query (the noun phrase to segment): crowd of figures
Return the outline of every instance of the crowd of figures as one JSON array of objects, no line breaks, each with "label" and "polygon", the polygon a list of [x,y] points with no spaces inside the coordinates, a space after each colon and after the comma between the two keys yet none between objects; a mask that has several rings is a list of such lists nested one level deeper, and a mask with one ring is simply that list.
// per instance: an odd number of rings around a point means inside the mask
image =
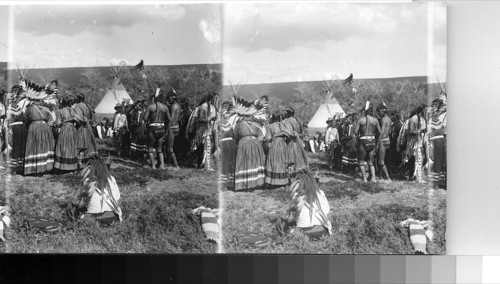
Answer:
[{"label": "crowd of figures", "polygon": [[129,156],[135,160],[144,162],[146,154],[148,154],[151,167],[165,169],[165,164],[171,163],[174,169],[178,169],[180,164],[188,166],[195,166],[199,168],[204,168],[209,171],[214,171],[211,158],[215,152],[213,145],[215,141],[214,124],[217,116],[217,112],[213,102],[217,94],[212,93],[202,98],[195,109],[191,110],[188,100],[184,98],[179,100],[175,90],[171,90],[165,95],[161,92],[148,101],[142,100],[132,104],[119,104],[115,107],[116,111],[112,122],[104,119],[97,125],[96,130],[98,136],[108,136],[115,137],[118,142],[118,155]]},{"label": "crowd of figures", "polygon": [[[330,168],[353,173],[360,172],[363,179],[366,182],[369,176],[374,182],[378,173],[390,181],[390,176],[396,176],[422,183],[426,182],[425,173],[427,169],[428,179],[436,186],[445,187],[446,183],[446,96],[443,95],[433,101],[429,108],[424,104],[415,107],[405,121],[399,112],[389,112],[385,104],[380,104],[374,113],[372,106],[368,103],[360,113],[349,114],[343,118],[331,118],[326,121],[329,125],[326,131],[324,142],[329,162]],[[319,143],[313,140],[312,145]]]},{"label": "crowd of figures", "polygon": [[[106,223],[121,219],[122,213],[119,205],[120,193],[117,183],[110,171],[111,160],[109,154],[106,162],[95,140],[99,138],[113,137],[118,147],[118,154],[144,161],[148,155],[152,168],[165,168],[165,158],[170,159],[175,169],[179,167],[178,156],[183,161],[191,159],[197,166],[213,172],[212,161],[216,147],[211,146],[216,142],[214,129],[217,113],[214,103],[218,94],[210,93],[203,98],[192,112],[186,100],[179,102],[174,89],[165,94],[159,90],[147,100],[142,100],[132,104],[122,103],[115,107],[116,113],[112,119],[104,118],[99,123],[92,107],[86,103],[84,94],[60,93],[58,89],[58,81],[54,80],[45,86],[40,86],[22,78],[17,85],[12,87],[11,92],[2,94],[0,106],[1,132],[0,138],[2,153],[7,160],[11,173],[40,176],[49,173],[67,173],[79,170],[83,182],[69,202],[66,212],[67,217],[73,221],[80,220],[86,215],[90,215],[98,221]],[[52,222],[43,218],[31,221],[39,222],[42,227]]]},{"label": "crowd of figures", "polygon": [[89,157],[98,154],[97,138],[112,137],[116,143],[118,155],[127,156],[144,164],[149,160],[151,167],[165,169],[165,160],[173,165],[173,169],[178,169],[180,164],[202,168],[213,172],[213,158],[216,151],[214,125],[217,115],[214,103],[217,94],[211,93],[202,98],[197,107],[192,111],[187,99],[179,100],[174,90],[164,93],[160,91],[147,100],[140,100],[133,104],[122,103],[115,106],[116,112],[112,118],[104,117],[99,122],[92,107],[85,102],[85,94],[59,94],[57,79],[43,87],[22,78],[8,93],[2,94],[2,103],[0,107],[1,130],[0,135],[0,147],[7,156],[8,164],[12,171],[24,175],[39,175],[53,171],[68,172],[82,169]]},{"label": "crowd of figures", "polygon": [[22,79],[17,85],[13,86],[10,93],[5,94],[6,108],[4,122],[2,126],[2,139],[4,148],[8,150],[9,160],[9,166],[13,172],[25,175],[40,175],[54,170],[65,171],[73,171],[82,167],[83,160],[97,152],[97,146],[92,129],[93,110],[85,102],[85,95],[80,93],[74,96],[67,95],[58,100],[58,81],[54,80],[44,87],[39,86],[29,81]]},{"label": "crowd of figures", "polygon": [[235,190],[248,190],[267,184],[271,186],[283,186],[289,184],[289,179],[294,177],[301,169],[308,167],[307,157],[300,137],[303,130],[302,125],[295,117],[293,108],[278,108],[271,113],[268,107],[268,100],[265,96],[254,102],[248,102],[242,99],[233,98],[233,101],[223,102],[221,106],[221,120],[220,127],[221,171],[220,176],[222,187]]},{"label": "crowd of figures", "polygon": [[370,102],[366,102],[365,106],[359,113],[351,113],[343,117],[332,117],[328,119],[325,134],[319,131],[311,136],[307,134],[307,126],[294,117],[294,109],[279,107],[273,110],[268,109],[266,96],[251,103],[235,97],[232,101],[224,102],[221,107],[220,141],[222,168],[220,177],[224,188],[239,190],[247,190],[267,184],[271,186],[282,186],[288,184],[297,172],[308,167],[306,151],[317,152],[325,152],[330,170],[338,170],[360,178],[364,181],[376,181],[376,176],[382,176],[389,182],[391,176],[423,183],[428,180],[436,187],[446,188],[446,95],[442,94],[428,106],[422,104],[413,109],[406,119],[399,113],[395,111],[390,112],[383,102],[375,108]]}]

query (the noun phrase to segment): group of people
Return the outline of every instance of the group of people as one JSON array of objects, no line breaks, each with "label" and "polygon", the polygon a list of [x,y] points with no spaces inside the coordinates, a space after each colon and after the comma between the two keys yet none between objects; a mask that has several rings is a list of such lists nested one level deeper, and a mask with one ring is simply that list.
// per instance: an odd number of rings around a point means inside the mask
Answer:
[{"label": "group of people", "polygon": [[280,107],[272,111],[267,108],[267,96],[252,102],[238,98],[222,103],[220,113],[219,146],[221,150],[221,170],[220,177],[223,189],[245,190],[257,188],[266,184],[270,186],[286,186],[297,172],[308,167],[306,149],[321,150],[324,146],[330,168],[360,176],[364,182],[377,180],[377,176],[381,176],[387,181],[391,181],[391,177],[397,174],[419,183],[426,183],[425,173],[434,186],[446,187],[446,94],[441,94],[429,107],[424,104],[418,105],[404,121],[399,113],[394,112],[390,113],[386,105],[382,103],[375,108],[368,100],[360,113],[352,113],[342,117],[328,118],[324,136],[320,133],[305,139],[303,124],[295,117],[293,109]]},{"label": "group of people", "polygon": [[298,172],[308,167],[307,157],[301,140],[302,124],[296,119],[292,108],[279,108],[271,112],[268,108],[268,100],[265,96],[253,102],[249,102],[236,97],[231,101],[223,102],[221,108],[220,138],[221,160],[221,171],[220,176],[222,187],[234,190],[248,190],[260,187],[266,184],[270,186],[286,186]]},{"label": "group of people", "polygon": [[85,101],[85,95],[81,93],[74,95],[65,95],[58,100],[58,81],[54,80],[43,87],[22,78],[19,83],[12,88],[10,93],[6,94],[7,109],[3,126],[5,145],[9,150],[9,167],[15,172],[26,175],[40,175],[54,170],[65,171],[73,171],[81,168],[84,160],[97,152],[97,146],[91,126],[93,119],[93,109]]},{"label": "group of people", "polygon": [[[179,163],[184,162],[188,165],[194,155],[196,165],[210,171],[214,171],[211,161],[214,138],[214,125],[217,113],[213,101],[216,94],[212,93],[204,97],[195,109],[191,110],[187,100],[179,100],[175,90],[171,90],[164,95],[160,90],[150,101],[142,100],[130,105],[124,104],[118,104],[115,108],[116,112],[113,120],[111,129],[118,143],[119,155],[127,155],[136,160],[144,160],[144,156],[148,154],[149,161],[152,168],[158,168],[165,169],[166,161],[170,161],[174,169],[179,169]],[[101,133],[109,133],[109,129],[106,128],[107,122],[103,121],[96,132]]]},{"label": "group of people", "polygon": [[432,102],[430,107],[422,104],[413,109],[407,119],[403,120],[399,113],[389,113],[386,105],[382,103],[376,108],[375,113],[371,103],[367,102],[362,112],[349,114],[343,118],[329,118],[324,140],[329,163],[331,169],[350,171],[358,170],[362,177],[363,181],[371,180],[376,181],[377,173],[382,175],[386,180],[390,181],[390,175],[399,173],[416,182],[425,183],[424,173],[427,168],[429,180],[436,186],[445,187],[446,183],[446,96],[442,94]]}]

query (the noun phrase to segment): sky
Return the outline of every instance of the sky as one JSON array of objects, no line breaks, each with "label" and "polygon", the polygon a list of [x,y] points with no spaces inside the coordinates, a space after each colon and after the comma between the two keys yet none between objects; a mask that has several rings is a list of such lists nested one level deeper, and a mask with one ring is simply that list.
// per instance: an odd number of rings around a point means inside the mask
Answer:
[{"label": "sky", "polygon": [[[122,5],[14,5],[13,62],[22,66],[36,64],[36,68],[79,67],[105,66],[116,65],[122,60],[129,64],[137,64],[142,58],[146,65],[166,65],[222,63],[221,26],[221,4],[203,4],[181,5],[168,4],[156,5]],[[0,61],[7,61],[6,48],[9,44],[4,27],[0,32],[1,39],[0,54]],[[0,8],[0,13],[8,14],[8,6]]]},{"label": "sky", "polygon": [[411,76],[427,76],[438,78],[442,82],[446,81],[446,6],[441,3],[350,3],[307,3],[227,3],[224,7],[223,37],[224,41],[224,78],[225,84],[288,82],[330,79],[334,77],[345,78],[352,72],[355,78],[381,78]]}]

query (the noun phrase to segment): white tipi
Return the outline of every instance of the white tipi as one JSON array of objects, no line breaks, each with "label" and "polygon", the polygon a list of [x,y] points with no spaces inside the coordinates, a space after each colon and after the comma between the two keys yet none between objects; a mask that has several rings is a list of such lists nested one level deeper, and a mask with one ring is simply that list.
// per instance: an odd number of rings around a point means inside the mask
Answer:
[{"label": "white tipi", "polygon": [[119,69],[113,68],[115,75],[111,81],[108,89],[105,95],[101,101],[95,109],[95,113],[101,116],[112,116],[115,112],[115,107],[117,104],[121,104],[125,101],[128,101],[128,104],[132,104],[133,102],[131,98],[121,82],[119,78],[118,73]]},{"label": "white tipi", "polygon": [[331,84],[325,83],[327,93],[323,101],[314,115],[309,122],[307,130],[309,134],[313,134],[318,131],[325,133],[327,125],[326,121],[329,118],[336,116],[344,117],[345,113],[334,96],[333,92],[331,87],[333,83],[333,78]]}]

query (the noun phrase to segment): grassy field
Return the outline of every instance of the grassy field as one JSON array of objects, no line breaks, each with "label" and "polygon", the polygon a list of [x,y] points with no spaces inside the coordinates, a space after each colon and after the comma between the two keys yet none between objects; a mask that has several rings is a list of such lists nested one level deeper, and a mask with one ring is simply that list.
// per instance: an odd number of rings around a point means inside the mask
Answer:
[{"label": "grassy field", "polygon": [[221,201],[224,212],[223,223],[223,252],[228,253],[277,253],[284,254],[293,253],[316,254],[412,254],[412,248],[408,230],[399,226],[399,222],[412,218],[419,220],[433,219],[434,223],[434,242],[428,243],[427,250],[429,254],[445,254],[446,204],[446,191],[442,189],[435,190],[424,184],[418,184],[407,181],[368,183],[353,181],[352,177],[336,172],[327,171],[321,154],[310,154],[311,168],[319,168],[320,186],[330,203],[331,211],[329,217],[333,227],[333,234],[311,242],[308,237],[296,230],[283,243],[261,248],[245,248],[232,242],[234,234],[248,231],[259,232],[273,237],[274,222],[284,208],[288,198],[285,188],[257,190],[250,192],[241,192],[223,191]]},{"label": "grassy field", "polygon": [[[116,178],[121,194],[120,202],[123,213],[123,222],[113,224],[108,227],[101,227],[93,220],[85,220],[75,227],[74,231],[69,231],[39,236],[29,236],[19,227],[27,216],[51,216],[62,221],[65,206],[80,183],[80,178],[77,173],[46,175],[39,177],[25,177],[17,175],[8,175],[4,169],[0,174],[0,191],[0,205],[10,204],[13,223],[12,227],[6,230],[6,243],[0,243],[0,251],[15,253],[213,253],[217,252],[217,245],[206,241],[198,217],[192,214],[191,210],[199,206],[218,208],[218,199],[216,174],[196,169],[182,169],[178,171],[168,170],[164,171],[145,168],[133,161],[112,156],[111,174]],[[99,141],[100,150],[113,152],[112,143],[108,141]]]}]

